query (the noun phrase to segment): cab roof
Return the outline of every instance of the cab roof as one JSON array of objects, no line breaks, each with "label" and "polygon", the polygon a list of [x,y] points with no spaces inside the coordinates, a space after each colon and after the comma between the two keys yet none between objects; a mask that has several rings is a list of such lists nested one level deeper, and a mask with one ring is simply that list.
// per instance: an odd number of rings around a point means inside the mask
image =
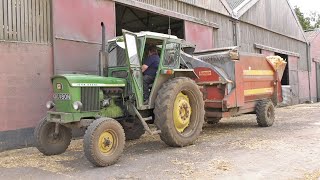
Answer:
[{"label": "cab roof", "polygon": [[[170,35],[161,33],[146,31],[140,31],[142,32],[133,33],[139,37],[143,37],[145,36],[151,38],[167,39],[171,39],[171,41],[179,43],[183,46],[181,47],[190,47],[195,48],[195,45],[188,42],[182,39],[180,39],[176,36],[174,35]],[[113,42],[117,40],[117,39],[122,37],[123,36],[119,36],[112,39],[108,40],[108,42]]]}]

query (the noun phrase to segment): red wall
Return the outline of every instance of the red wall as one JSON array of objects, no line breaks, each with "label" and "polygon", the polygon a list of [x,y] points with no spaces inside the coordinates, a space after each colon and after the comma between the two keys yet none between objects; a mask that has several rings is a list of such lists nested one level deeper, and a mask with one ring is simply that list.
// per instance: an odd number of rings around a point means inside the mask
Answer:
[{"label": "red wall", "polygon": [[185,37],[186,41],[190,42],[196,45],[196,51],[215,48],[214,47],[213,30],[213,29],[214,28],[202,25],[187,21],[185,21]]},{"label": "red wall", "polygon": [[304,102],[309,100],[309,82],[308,77],[309,79],[308,71],[298,71],[299,85],[299,97],[300,103],[304,103]]},{"label": "red wall", "polygon": [[31,127],[34,127],[39,120],[45,115],[46,111],[45,103],[51,98],[51,85],[50,78],[53,74],[52,57],[52,49],[51,45],[40,45],[25,43],[18,43],[0,42],[0,115],[1,113],[0,120],[1,124],[0,127],[0,131],[12,130]]},{"label": "red wall", "polygon": [[312,64],[311,71],[311,92],[313,100],[315,101],[318,99],[316,98],[320,99],[317,96],[317,83],[320,83],[320,77],[317,78],[316,75],[316,63],[320,63],[320,35],[319,35],[310,43],[311,47],[311,55],[312,61],[311,66]]},{"label": "red wall", "polygon": [[315,61],[320,61],[320,34],[310,43],[311,47],[311,55],[312,59],[317,60]]},{"label": "red wall", "polygon": [[311,66],[311,78],[310,82],[312,83],[310,83],[311,89],[311,97],[313,101],[316,101],[317,99],[317,86],[316,82],[317,84],[316,73],[316,63],[312,61]]},{"label": "red wall", "polygon": [[53,0],[53,30],[55,39],[54,40],[54,47],[55,73],[68,73],[76,71],[78,72],[95,74],[98,69],[98,52],[100,48],[101,38],[101,29],[100,22],[105,22],[107,34],[107,39],[113,38],[115,35],[115,29],[116,25],[115,20],[115,3],[111,1],[81,0]]}]

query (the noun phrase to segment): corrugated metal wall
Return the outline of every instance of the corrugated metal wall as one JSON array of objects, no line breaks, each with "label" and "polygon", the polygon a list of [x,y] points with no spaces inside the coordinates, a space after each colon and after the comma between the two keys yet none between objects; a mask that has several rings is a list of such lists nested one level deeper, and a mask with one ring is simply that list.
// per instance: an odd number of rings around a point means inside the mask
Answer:
[{"label": "corrugated metal wall", "polygon": [[167,9],[184,14],[191,16],[200,18],[204,15],[199,11],[199,9],[194,7],[199,7],[200,9],[204,9],[209,10],[220,13],[225,15],[229,15],[229,13],[228,12],[220,1],[221,0],[209,0],[211,1],[205,0],[136,0],[143,3],[149,4],[166,9]]},{"label": "corrugated metal wall", "polygon": [[307,44],[304,42],[286,37],[282,35],[261,28],[241,21],[240,26],[241,50],[244,51],[256,53],[259,53],[259,50],[255,48],[253,44],[257,43],[283,50],[294,52],[300,54],[300,59],[298,63],[298,69],[301,70],[306,71],[308,70],[307,59]]},{"label": "corrugated metal wall", "polygon": [[0,0],[0,40],[11,41],[18,41],[40,43],[51,43],[51,0]]},{"label": "corrugated metal wall", "polygon": [[294,15],[290,8],[286,0],[260,0],[243,15],[240,19],[242,21],[248,22],[276,32],[282,33],[283,35],[298,39],[302,41],[305,41],[303,33],[299,27],[298,23],[295,19]]},{"label": "corrugated metal wall", "polygon": [[215,30],[214,33],[214,37],[215,43],[214,41],[215,48],[225,47],[229,47],[234,45],[233,34],[233,24],[231,20],[230,22],[230,17],[225,16],[215,13],[209,13],[208,16],[208,18],[212,19],[214,21],[219,25],[219,29]]}]

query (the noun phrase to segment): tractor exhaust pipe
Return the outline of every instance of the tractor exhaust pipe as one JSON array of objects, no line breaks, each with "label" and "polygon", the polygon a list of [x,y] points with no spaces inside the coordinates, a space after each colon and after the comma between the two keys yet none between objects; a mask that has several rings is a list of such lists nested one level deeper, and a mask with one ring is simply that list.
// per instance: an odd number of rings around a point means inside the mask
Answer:
[{"label": "tractor exhaust pipe", "polygon": [[106,29],[105,31],[105,26],[103,22],[101,22],[102,34],[102,48],[101,49],[104,53],[106,50],[106,39],[105,35],[106,31],[105,33]]},{"label": "tractor exhaust pipe", "polygon": [[[107,69],[108,63],[107,59],[106,46],[106,30],[105,26],[103,22],[101,22],[102,36],[102,45],[99,55],[99,75],[102,76],[107,75]],[[106,72],[103,71],[105,70]]]}]

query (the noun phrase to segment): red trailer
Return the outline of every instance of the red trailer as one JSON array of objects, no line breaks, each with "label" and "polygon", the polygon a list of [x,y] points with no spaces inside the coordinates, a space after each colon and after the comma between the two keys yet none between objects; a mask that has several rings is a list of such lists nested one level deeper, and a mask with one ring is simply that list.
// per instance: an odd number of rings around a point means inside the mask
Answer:
[{"label": "red trailer", "polygon": [[206,114],[205,115],[207,122],[213,124],[218,122],[222,118],[248,113],[256,113],[258,124],[264,127],[271,126],[274,121],[274,107],[277,103],[282,101],[281,80],[286,64],[286,63],[281,57],[275,56],[266,57],[266,56],[258,54],[252,54],[239,52],[233,48],[228,48],[224,49],[219,49],[200,52],[194,54],[193,57],[185,55],[186,63],[193,67],[199,78],[195,80],[200,87],[204,97]]}]

